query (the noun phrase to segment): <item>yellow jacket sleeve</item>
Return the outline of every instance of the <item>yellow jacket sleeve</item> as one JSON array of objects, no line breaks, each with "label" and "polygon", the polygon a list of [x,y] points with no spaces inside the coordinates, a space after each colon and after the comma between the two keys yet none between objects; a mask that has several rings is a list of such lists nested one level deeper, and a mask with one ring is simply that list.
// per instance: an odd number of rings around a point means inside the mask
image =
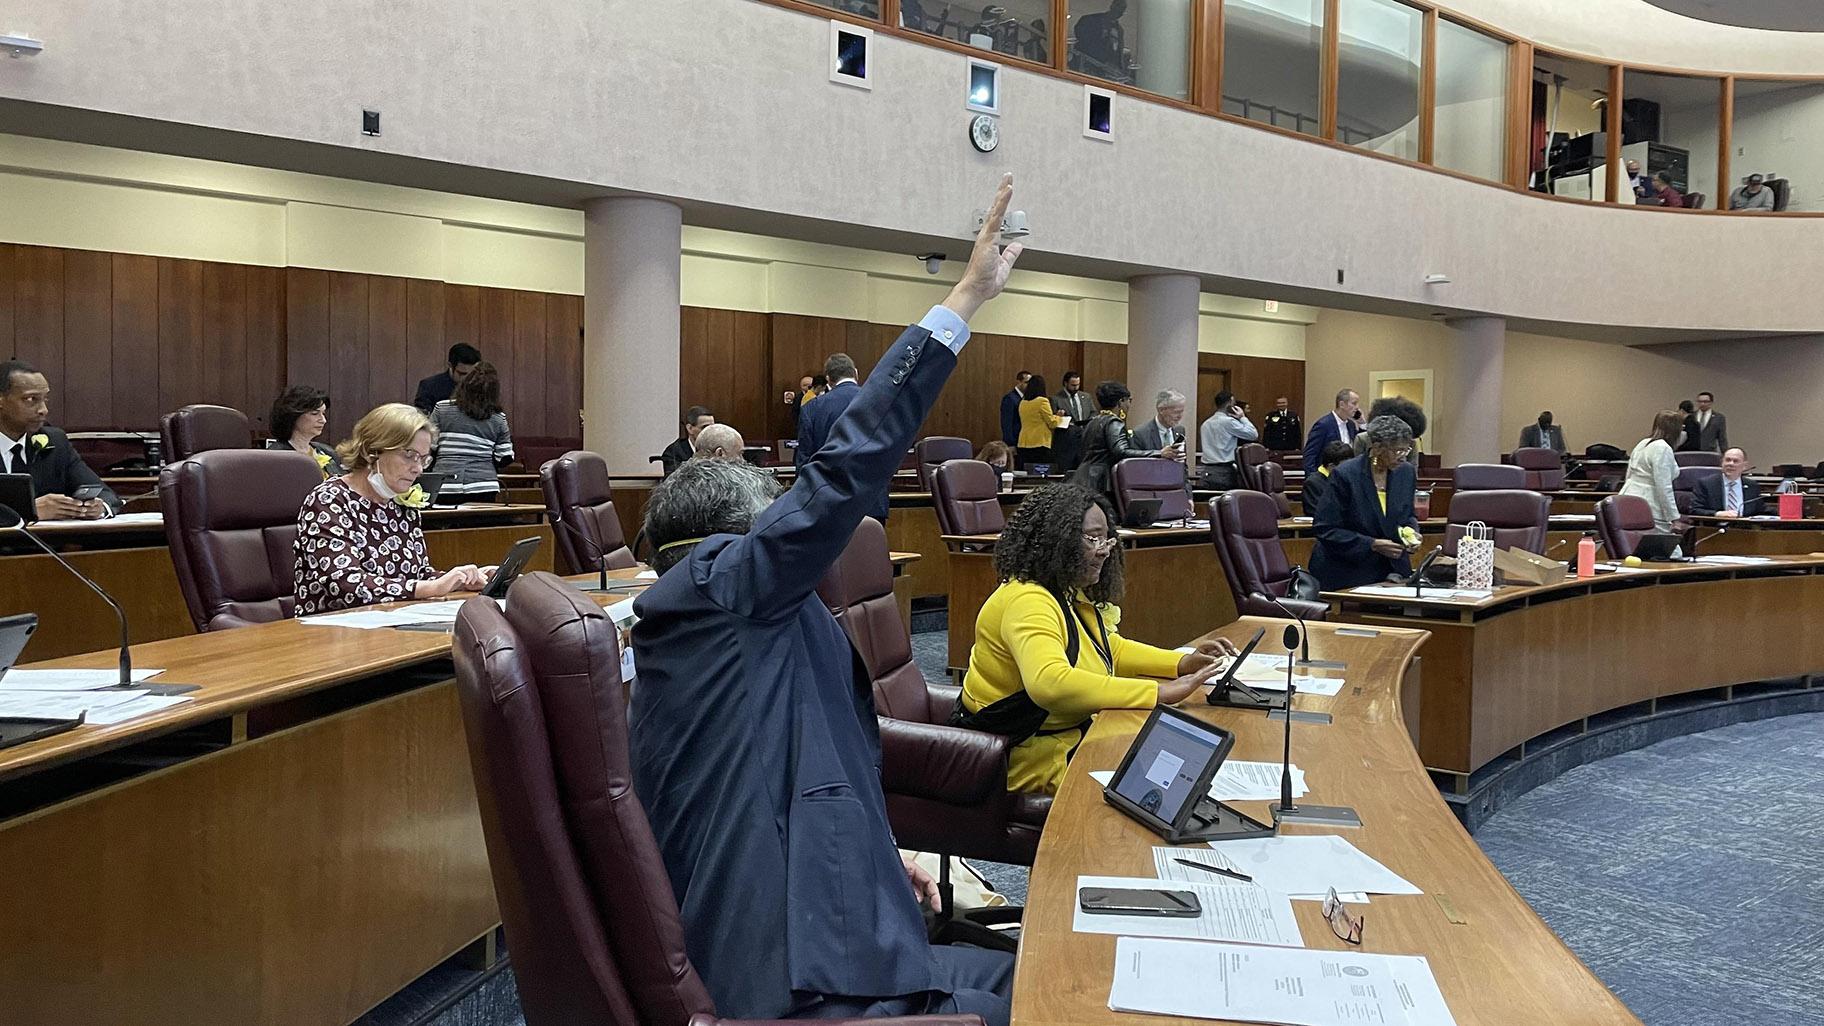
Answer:
[{"label": "yellow jacket sleeve", "polygon": [[1115,634],[1111,638],[1112,653],[1115,661],[1115,671],[1123,676],[1171,679],[1178,676],[1178,667],[1181,657],[1180,653],[1162,649]]},{"label": "yellow jacket sleeve", "polygon": [[[1029,697],[1054,716],[1080,720],[1109,707],[1149,709],[1156,705],[1158,689],[1156,681],[1118,677],[1072,666],[1066,659],[1067,634],[1056,599],[1040,590],[1014,597],[1007,610],[1004,634]],[[1081,628],[1079,663],[1094,666],[1101,660]]]}]

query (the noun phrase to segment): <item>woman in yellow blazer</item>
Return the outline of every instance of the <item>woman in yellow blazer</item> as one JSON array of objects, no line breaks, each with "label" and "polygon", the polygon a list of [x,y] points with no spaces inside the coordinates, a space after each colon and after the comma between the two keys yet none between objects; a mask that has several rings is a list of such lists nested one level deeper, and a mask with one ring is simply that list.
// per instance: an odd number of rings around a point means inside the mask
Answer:
[{"label": "woman in yellow blazer", "polygon": [[995,566],[1000,583],[978,614],[975,640],[953,724],[1013,737],[1008,779],[1010,791],[1055,794],[1069,760],[1098,711],[1114,708],[1148,709],[1161,702],[1175,704],[1190,696],[1236,653],[1227,641],[1208,642],[1186,655],[1123,638],[1118,632],[1124,578],[1111,509],[1105,499],[1073,483],[1050,485],[1033,493],[1017,508],[995,548]]},{"label": "woman in yellow blazer", "polygon": [[1063,419],[1055,415],[1049,399],[1045,380],[1041,375],[1033,374],[1022,388],[1023,400],[1018,407],[1021,427],[1017,447],[1018,463],[1021,469],[1030,471],[1034,464],[1050,464],[1052,460],[1051,444],[1054,430],[1063,423]]}]

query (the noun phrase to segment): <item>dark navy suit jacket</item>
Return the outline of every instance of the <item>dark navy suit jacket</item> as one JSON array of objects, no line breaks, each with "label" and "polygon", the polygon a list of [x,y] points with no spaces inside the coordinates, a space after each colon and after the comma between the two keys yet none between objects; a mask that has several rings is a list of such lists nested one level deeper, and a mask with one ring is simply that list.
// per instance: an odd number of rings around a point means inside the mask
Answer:
[{"label": "dark navy suit jacket", "polygon": [[[26,467],[16,472],[29,474],[32,482],[35,496],[41,497],[50,494],[72,495],[78,488],[88,485],[103,486],[99,498],[117,515],[122,504],[120,499],[80,457],[62,430],[47,425],[28,435],[25,441]],[[49,445],[36,445],[32,439],[32,435],[44,435]]]},{"label": "dark navy suit jacket", "polygon": [[[799,443],[794,455],[794,463],[802,474],[804,466],[829,442],[833,427],[861,391],[861,386],[854,382],[843,382],[802,409],[799,430]],[[889,516],[889,483],[883,486],[868,509],[868,514],[884,524]]]},{"label": "dark navy suit jacket", "polygon": [[1339,436],[1336,417],[1332,412],[1325,414],[1312,423],[1304,447],[1303,467],[1306,474],[1310,475],[1316,472],[1324,448],[1332,441],[1352,442],[1361,429],[1354,421],[1348,422],[1347,436]]},{"label": "dark navy suit jacket", "polygon": [[1326,591],[1382,582],[1389,574],[1411,572],[1410,559],[1405,555],[1393,560],[1373,552],[1371,546],[1375,539],[1399,541],[1399,526],[1417,526],[1413,503],[1418,470],[1406,461],[1389,471],[1387,485],[1387,511],[1382,513],[1370,467],[1370,456],[1365,453],[1332,468],[1330,488],[1313,514],[1317,544],[1313,553],[1311,570]]},{"label": "dark navy suit jacket", "polygon": [[[1693,493],[1692,512],[1701,515],[1713,515],[1726,509],[1727,502],[1724,487],[1725,478],[1720,472],[1697,478]],[[1763,513],[1763,501],[1757,483],[1745,476],[1741,479],[1743,492],[1743,506],[1740,512],[1741,516],[1752,517]]]},{"label": "dark navy suit jacket", "polygon": [[[680,906],[688,953],[723,1016],[776,1019],[805,1002],[806,993],[883,997],[923,992],[939,985],[921,914],[894,845],[881,786],[879,736],[870,680],[847,636],[813,591],[891,478],[957,362],[950,348],[917,325],[902,334],[847,404],[825,443],[801,465],[795,485],[762,513],[748,535],[712,535],[637,599],[633,643],[638,675],[630,703],[634,786],[648,814]],[[842,404],[840,388],[805,408],[807,418]]]},{"label": "dark navy suit jacket", "polygon": [[1023,394],[1016,388],[1003,395],[1000,405],[1000,416],[1002,440],[1011,447],[1017,447],[1021,428],[1021,419],[1018,407],[1023,400]]}]

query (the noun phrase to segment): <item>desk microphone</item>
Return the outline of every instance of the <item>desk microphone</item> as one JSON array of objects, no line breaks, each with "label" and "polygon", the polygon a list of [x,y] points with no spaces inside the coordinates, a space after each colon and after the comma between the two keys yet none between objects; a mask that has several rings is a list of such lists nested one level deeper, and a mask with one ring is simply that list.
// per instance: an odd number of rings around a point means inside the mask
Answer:
[{"label": "desk microphone", "polygon": [[1407,579],[1406,584],[1413,587],[1417,590],[1422,588],[1425,575],[1435,561],[1443,553],[1443,546],[1439,545],[1426,555],[1419,565]]},{"label": "desk microphone", "polygon": [[1284,739],[1279,802],[1270,806],[1276,826],[1288,822],[1345,827],[1361,827],[1360,817],[1352,808],[1337,806],[1298,805],[1294,802],[1290,764],[1291,727],[1293,719],[1291,708],[1296,694],[1295,686],[1288,681]]},{"label": "desk microphone", "polygon": [[[1310,659],[1308,625],[1303,617],[1287,606],[1277,597],[1269,593],[1262,593],[1275,607],[1297,622],[1300,636],[1298,641],[1299,657],[1296,661],[1301,669],[1346,669],[1346,663],[1332,660],[1315,660]],[[1288,641],[1287,648],[1292,649],[1292,644]],[[1291,661],[1290,657],[1288,661],[1290,667]]]},{"label": "desk microphone", "polygon": [[197,685],[153,684],[133,684],[130,649],[130,635],[127,616],[122,608],[110,594],[29,530],[20,514],[9,507],[0,506],[0,514],[10,515],[12,522],[2,525],[0,529],[15,529],[100,597],[111,609],[116,616],[119,630],[119,647],[118,656],[119,676],[116,687],[144,689],[154,694],[165,695],[183,694],[197,689]]},{"label": "desk microphone", "polygon": [[1701,537],[1694,537],[1691,546],[1691,551],[1688,558],[1695,559],[1700,545],[1718,536],[1728,533],[1728,527],[1719,527],[1712,532]]},{"label": "desk microphone", "polygon": [[568,522],[559,513],[548,511],[552,524],[563,528],[570,537],[584,544],[587,550],[594,550],[597,554],[595,561],[598,566],[599,579],[598,590],[606,593],[609,589],[606,562],[606,554],[601,552],[598,544]]}]

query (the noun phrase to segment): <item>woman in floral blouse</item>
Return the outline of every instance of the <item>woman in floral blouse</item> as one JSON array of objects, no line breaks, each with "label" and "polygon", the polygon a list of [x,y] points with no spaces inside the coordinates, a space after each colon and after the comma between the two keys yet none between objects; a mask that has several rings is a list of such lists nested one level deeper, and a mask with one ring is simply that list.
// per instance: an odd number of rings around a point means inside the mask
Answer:
[{"label": "woman in floral blouse", "polygon": [[294,553],[298,615],[310,615],[381,602],[439,597],[483,587],[492,571],[467,564],[441,574],[430,565],[418,511],[425,499],[415,483],[430,457],[434,432],[425,414],[408,404],[387,404],[374,409],[357,423],[350,439],[339,447],[339,456],[349,472],[327,480],[313,491],[300,509]]}]

